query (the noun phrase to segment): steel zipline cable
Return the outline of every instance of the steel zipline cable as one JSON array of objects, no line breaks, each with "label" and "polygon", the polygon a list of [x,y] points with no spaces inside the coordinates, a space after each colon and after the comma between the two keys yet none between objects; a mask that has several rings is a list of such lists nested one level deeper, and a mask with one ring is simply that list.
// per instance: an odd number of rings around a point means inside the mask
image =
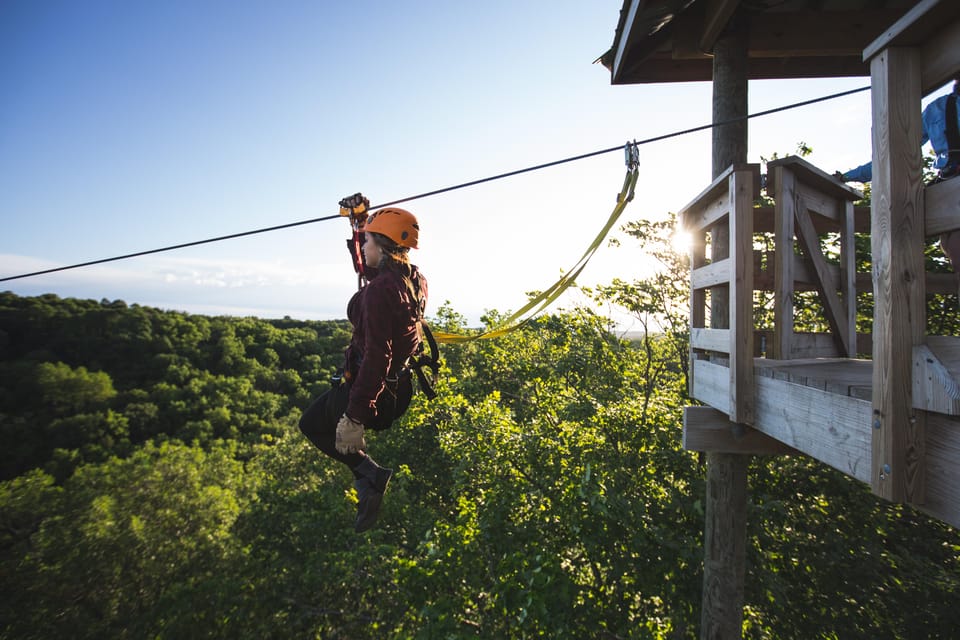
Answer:
[{"label": "steel zipline cable", "polygon": [[[340,218],[340,213],[315,218],[178,244],[58,267],[0,278],[0,282],[9,281],[153,254],[280,230]],[[558,160],[457,184],[372,206],[372,210],[407,202],[514,176],[613,152],[624,150],[624,144],[615,146]],[[673,132],[633,142],[635,147],[743,121],[838,98],[862,92],[870,89],[870,85],[858,88],[790,104],[722,121]]]}]

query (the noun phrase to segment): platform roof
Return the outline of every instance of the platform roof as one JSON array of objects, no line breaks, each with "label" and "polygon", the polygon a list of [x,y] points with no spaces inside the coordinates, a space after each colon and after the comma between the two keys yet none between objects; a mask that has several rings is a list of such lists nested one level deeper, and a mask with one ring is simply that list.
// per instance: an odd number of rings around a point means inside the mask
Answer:
[{"label": "platform roof", "polygon": [[656,83],[712,80],[712,51],[717,40],[730,28],[747,29],[750,79],[869,76],[869,64],[864,60],[863,51],[904,14],[929,0],[624,0],[611,48],[599,59],[611,72],[612,84]]}]

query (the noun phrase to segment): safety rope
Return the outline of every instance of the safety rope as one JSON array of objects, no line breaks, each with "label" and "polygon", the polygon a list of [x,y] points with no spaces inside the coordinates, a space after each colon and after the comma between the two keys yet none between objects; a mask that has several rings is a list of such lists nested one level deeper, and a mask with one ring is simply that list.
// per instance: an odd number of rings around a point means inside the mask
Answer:
[{"label": "safety rope", "polygon": [[483,339],[498,338],[521,327],[546,308],[574,283],[603,242],[609,232],[617,222],[627,205],[633,198],[639,172],[636,160],[636,142],[632,146],[628,143],[628,170],[622,187],[617,199],[617,203],[604,225],[581,257],[570,270],[552,285],[531,299],[523,307],[500,323],[494,328],[480,334],[466,335],[437,331],[433,331],[436,342],[454,344]]},{"label": "safety rope", "polygon": [[[305,225],[340,218],[338,214],[257,229],[121,255],[0,278],[0,282],[9,281],[116,261],[232,239]],[[458,184],[379,204],[370,209],[377,209],[448,192],[484,183],[605,154],[622,149],[623,145],[616,146],[475,180]],[[832,94],[722,121],[703,125],[633,142],[634,145],[642,145],[751,119],[846,96],[870,89],[870,85],[863,87]]]}]

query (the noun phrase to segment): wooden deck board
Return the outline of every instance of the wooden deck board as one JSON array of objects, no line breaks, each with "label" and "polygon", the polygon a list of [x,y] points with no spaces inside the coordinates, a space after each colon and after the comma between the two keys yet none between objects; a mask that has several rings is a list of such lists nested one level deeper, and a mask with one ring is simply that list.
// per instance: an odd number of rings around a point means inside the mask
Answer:
[{"label": "wooden deck board", "polygon": [[[756,423],[751,426],[764,435],[835,468],[867,484],[872,480],[871,465],[872,405],[870,396],[874,363],[870,360],[833,358],[786,360],[755,358],[754,363],[757,408]],[[928,489],[924,504],[910,504],[955,527],[960,527],[960,425],[960,418],[935,412],[927,414],[926,466],[924,479]],[[721,357],[717,363],[702,359],[691,363],[696,371],[694,398],[728,414],[729,400],[725,385],[730,381]],[[952,350],[958,342],[944,340],[945,344]],[[766,444],[766,453],[774,453],[773,448]],[[942,347],[941,354],[953,355]]]},{"label": "wooden deck board", "polygon": [[864,400],[870,400],[872,393],[872,360],[837,358],[824,358],[793,360],[775,360],[756,357],[754,363],[756,375],[774,378]]}]

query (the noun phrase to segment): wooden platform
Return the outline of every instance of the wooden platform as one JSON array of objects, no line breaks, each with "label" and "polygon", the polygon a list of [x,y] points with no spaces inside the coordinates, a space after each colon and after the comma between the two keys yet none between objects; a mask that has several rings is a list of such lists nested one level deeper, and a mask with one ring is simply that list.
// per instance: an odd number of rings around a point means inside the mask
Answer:
[{"label": "wooden platform", "polygon": [[[683,445],[690,450],[758,454],[803,453],[869,485],[871,481],[872,441],[875,423],[871,400],[874,363],[870,360],[831,358],[784,360],[756,358],[754,364],[753,423],[745,425],[729,422],[731,372],[724,363],[702,359],[692,362],[692,397],[710,406],[685,408]],[[932,412],[926,414],[925,444],[926,502],[914,506],[956,527],[960,527],[960,467],[954,462],[960,459],[960,417]]]}]

